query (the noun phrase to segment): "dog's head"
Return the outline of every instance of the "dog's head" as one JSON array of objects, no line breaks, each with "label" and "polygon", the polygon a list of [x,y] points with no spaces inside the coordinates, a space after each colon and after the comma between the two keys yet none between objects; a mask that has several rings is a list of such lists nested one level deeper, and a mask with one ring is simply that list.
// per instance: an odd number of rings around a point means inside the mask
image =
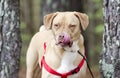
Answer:
[{"label": "dog's head", "polygon": [[80,36],[81,31],[80,29],[81,27],[84,31],[87,27],[89,22],[88,20],[88,16],[85,14],[77,12],[58,12],[50,14],[49,14],[44,17],[44,24],[47,30],[48,29],[52,29],[53,33],[54,33],[56,41],[56,44],[63,46],[61,47],[68,46],[72,46],[73,41],[77,40]]}]

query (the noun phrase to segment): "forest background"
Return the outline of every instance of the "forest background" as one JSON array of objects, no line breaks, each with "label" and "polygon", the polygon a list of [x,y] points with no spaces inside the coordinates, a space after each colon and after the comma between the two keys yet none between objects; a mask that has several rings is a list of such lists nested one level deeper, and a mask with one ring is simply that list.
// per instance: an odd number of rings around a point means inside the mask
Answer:
[{"label": "forest background", "polygon": [[[72,7],[76,7],[76,5],[80,5],[82,4],[82,8],[78,6],[78,9],[76,9],[73,11],[77,11],[86,13],[89,17],[89,23],[90,21],[88,28],[84,33],[85,41],[86,50],[88,59],[93,72],[94,72],[95,78],[100,78],[99,74],[100,74],[99,70],[99,66],[100,54],[102,51],[102,41],[103,27],[104,29],[103,22],[103,15],[102,8],[103,4],[102,0],[79,0],[83,3],[78,3],[80,2],[77,0],[61,0],[61,1],[65,1],[66,6],[67,5],[67,1],[69,3],[68,1],[74,1],[79,2],[76,4],[72,4]],[[27,49],[29,45],[29,43],[32,37],[35,33],[39,31],[39,27],[43,24],[43,15],[44,17],[43,11],[46,10],[43,5],[48,2],[53,1],[59,2],[60,0],[20,0],[20,4],[21,16],[20,15],[21,21],[21,30],[22,44],[21,61],[20,73],[19,74],[20,78],[25,78],[26,68],[26,55]],[[59,11],[72,11],[74,10],[61,10],[57,9],[59,10],[52,10],[47,12],[46,14],[49,13]],[[61,6],[62,8],[62,5]]]}]

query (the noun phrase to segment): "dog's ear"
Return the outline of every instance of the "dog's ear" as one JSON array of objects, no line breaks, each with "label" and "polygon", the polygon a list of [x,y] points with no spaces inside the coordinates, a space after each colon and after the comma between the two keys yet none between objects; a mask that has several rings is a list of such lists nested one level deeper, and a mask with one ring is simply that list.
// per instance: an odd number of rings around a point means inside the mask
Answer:
[{"label": "dog's ear", "polygon": [[89,23],[89,19],[87,15],[83,13],[75,12],[74,13],[76,17],[78,17],[79,20],[82,26],[82,29],[85,30],[87,28]]},{"label": "dog's ear", "polygon": [[53,20],[57,14],[57,11],[56,13],[52,13],[45,16],[44,17],[44,25],[46,28],[47,29],[51,29]]}]

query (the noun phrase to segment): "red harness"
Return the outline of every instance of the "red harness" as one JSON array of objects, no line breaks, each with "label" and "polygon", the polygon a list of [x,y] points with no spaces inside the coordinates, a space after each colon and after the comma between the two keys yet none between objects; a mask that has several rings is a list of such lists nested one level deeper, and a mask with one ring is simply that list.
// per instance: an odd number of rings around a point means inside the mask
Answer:
[{"label": "red harness", "polygon": [[[47,63],[46,64],[45,58],[43,55],[41,62],[41,67],[42,69],[42,65],[49,73],[59,76],[61,76],[61,78],[67,78],[67,76],[75,74],[79,72],[84,63],[84,58],[82,59],[78,66],[74,69],[68,72],[64,73],[60,73],[51,68]],[[44,49],[46,53],[46,43],[44,43]]]}]

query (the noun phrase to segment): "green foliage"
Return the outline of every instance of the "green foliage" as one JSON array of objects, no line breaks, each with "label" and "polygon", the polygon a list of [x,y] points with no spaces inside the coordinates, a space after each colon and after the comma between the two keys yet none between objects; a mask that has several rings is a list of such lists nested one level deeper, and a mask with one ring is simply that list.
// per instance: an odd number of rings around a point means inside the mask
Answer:
[{"label": "green foliage", "polygon": [[[89,4],[87,5],[89,5],[88,7],[88,11],[87,15],[88,13],[90,20],[89,18],[90,24],[88,25],[91,25],[91,29],[90,30],[92,31],[88,31],[93,33],[89,34],[91,33],[88,33],[88,37],[90,35],[92,35],[93,39],[93,43],[92,44],[89,44],[90,42],[89,41],[89,40],[88,38],[89,45],[88,48],[90,46],[91,47],[89,51],[89,56],[91,67],[95,69],[94,71],[97,71],[99,75],[99,66],[98,68],[99,64],[99,60],[100,58],[99,57],[102,50],[102,34],[104,30],[103,17],[102,7],[103,3],[102,0],[88,0]],[[101,77],[97,77],[95,78],[99,78]]]},{"label": "green foliage", "polygon": [[99,24],[99,25],[95,27],[95,33],[97,34],[101,34],[103,32],[104,28],[103,24]]},{"label": "green foliage", "polygon": [[25,22],[21,22],[21,26],[20,27],[22,31],[24,29],[27,28],[27,26]]},{"label": "green foliage", "polygon": [[32,35],[29,34],[27,30],[27,26],[25,22],[21,22],[21,32],[22,42],[22,46],[21,59],[21,65],[23,68],[26,64],[26,55],[27,49],[29,45],[29,43],[31,39]]},{"label": "green foliage", "polygon": [[29,34],[23,34],[21,35],[23,42],[28,43],[26,42],[30,41],[31,37],[31,35]]},{"label": "green foliage", "polygon": [[103,20],[103,16],[102,9],[100,9],[96,11],[96,18],[102,21]]}]

